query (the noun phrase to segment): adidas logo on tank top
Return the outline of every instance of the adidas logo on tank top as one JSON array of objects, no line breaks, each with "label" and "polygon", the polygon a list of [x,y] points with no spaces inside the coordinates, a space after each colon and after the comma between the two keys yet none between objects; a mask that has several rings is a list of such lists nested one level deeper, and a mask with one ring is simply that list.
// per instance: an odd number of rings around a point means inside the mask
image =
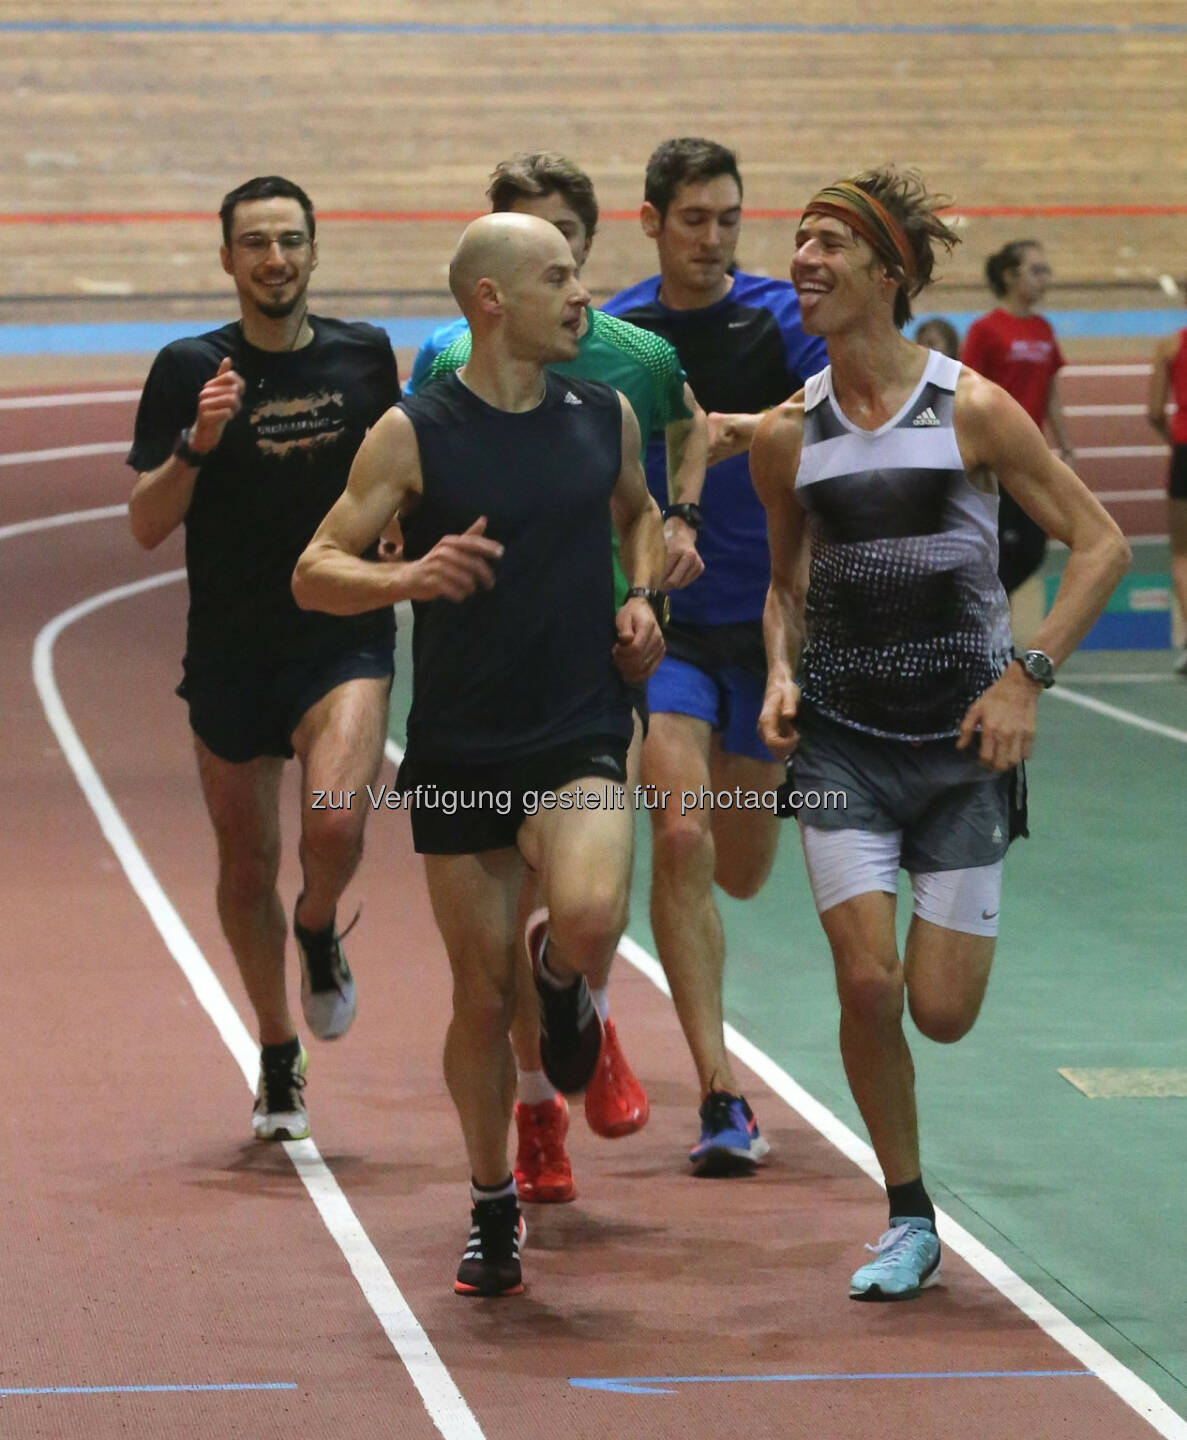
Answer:
[{"label": "adidas logo on tank top", "polygon": [[812,554],[806,610],[807,638],[798,676],[805,696],[818,710],[858,729],[893,738],[922,739],[955,735],[969,705],[1001,674],[1012,652],[1008,605],[997,575],[997,496],[974,488],[965,473],[953,426],[954,397],[961,364],[932,351],[918,386],[896,416],[873,432],[852,425],[836,404],[829,367],[807,381],[802,449],[795,491],[809,518]]}]

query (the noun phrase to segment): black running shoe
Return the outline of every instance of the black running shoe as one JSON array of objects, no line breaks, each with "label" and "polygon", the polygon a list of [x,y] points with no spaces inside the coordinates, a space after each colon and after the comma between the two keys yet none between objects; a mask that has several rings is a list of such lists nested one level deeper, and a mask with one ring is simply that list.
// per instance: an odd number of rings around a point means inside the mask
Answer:
[{"label": "black running shoe", "polygon": [[455,1280],[455,1292],[465,1296],[498,1297],[523,1293],[520,1251],[526,1232],[515,1194],[476,1202],[472,1205],[470,1234]]},{"label": "black running shoe", "polygon": [[525,942],[531,962],[541,1009],[541,1060],[545,1075],[558,1091],[567,1095],[582,1092],[594,1074],[603,1043],[603,1026],[584,975],[565,988],[559,988],[540,974],[547,938],[547,911],[540,911],[530,918],[525,931]]},{"label": "black running shoe", "polygon": [[312,931],[298,923],[294,910],[293,931],[301,969],[301,1000],[304,1017],[312,1033],[319,1039],[327,1040],[339,1037],[348,1030],[355,1017],[357,1005],[355,984],[340,942],[358,920],[357,914],[343,932],[338,933],[333,923],[323,931]]},{"label": "black running shoe", "polygon": [[253,1112],[253,1132],[258,1139],[280,1141],[305,1139],[311,1134],[303,1093],[306,1083],[307,1053],[297,1040],[290,1045],[265,1046],[261,1052],[261,1070]]}]

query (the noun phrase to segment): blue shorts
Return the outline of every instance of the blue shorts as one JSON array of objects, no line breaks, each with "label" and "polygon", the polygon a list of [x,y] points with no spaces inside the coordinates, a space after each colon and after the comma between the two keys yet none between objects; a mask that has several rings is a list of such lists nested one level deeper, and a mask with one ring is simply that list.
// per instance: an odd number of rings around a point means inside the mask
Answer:
[{"label": "blue shorts", "polygon": [[705,721],[719,734],[723,751],[768,763],[776,762],[759,737],[757,727],[765,693],[766,669],[760,621],[755,623],[700,627],[672,624],[665,635],[667,653],[648,683],[648,706],[651,712],[682,713]]}]

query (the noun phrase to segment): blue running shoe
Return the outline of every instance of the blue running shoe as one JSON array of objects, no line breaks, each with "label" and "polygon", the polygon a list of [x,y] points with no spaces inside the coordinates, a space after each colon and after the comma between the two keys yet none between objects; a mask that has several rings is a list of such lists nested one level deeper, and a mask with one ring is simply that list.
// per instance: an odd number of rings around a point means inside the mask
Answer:
[{"label": "blue running shoe", "polygon": [[761,1135],[753,1113],[743,1097],[722,1091],[711,1091],[700,1106],[701,1134],[699,1142],[689,1153],[694,1175],[715,1176],[750,1174],[769,1152],[770,1146]]},{"label": "blue running shoe", "polygon": [[914,1298],[939,1280],[941,1249],[932,1221],[921,1217],[892,1217],[890,1227],[875,1246],[865,1246],[879,1257],[855,1271],[850,1283],[850,1298],[868,1301],[896,1301]]}]

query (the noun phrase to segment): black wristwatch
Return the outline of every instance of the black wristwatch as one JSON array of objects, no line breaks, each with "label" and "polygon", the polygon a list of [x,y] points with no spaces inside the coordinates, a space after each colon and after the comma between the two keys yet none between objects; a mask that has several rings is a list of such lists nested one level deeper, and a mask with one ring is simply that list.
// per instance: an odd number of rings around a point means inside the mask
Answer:
[{"label": "black wristwatch", "polygon": [[644,598],[650,606],[661,628],[668,624],[670,617],[670,603],[668,593],[658,588],[639,586],[628,588],[625,599]]},{"label": "black wristwatch", "polygon": [[691,502],[679,502],[665,506],[662,512],[663,519],[677,518],[685,522],[695,532],[699,532],[703,524],[703,514],[699,505]]},{"label": "black wristwatch", "polygon": [[1046,653],[1040,650],[1029,650],[1022,656],[1016,657],[1028,677],[1045,689],[1051,688],[1055,682],[1054,663]]},{"label": "black wristwatch", "polygon": [[173,456],[181,459],[184,463],[197,469],[201,467],[209,456],[209,452],[199,452],[193,449],[190,444],[190,436],[194,427],[190,427],[181,431],[172,451]]}]

